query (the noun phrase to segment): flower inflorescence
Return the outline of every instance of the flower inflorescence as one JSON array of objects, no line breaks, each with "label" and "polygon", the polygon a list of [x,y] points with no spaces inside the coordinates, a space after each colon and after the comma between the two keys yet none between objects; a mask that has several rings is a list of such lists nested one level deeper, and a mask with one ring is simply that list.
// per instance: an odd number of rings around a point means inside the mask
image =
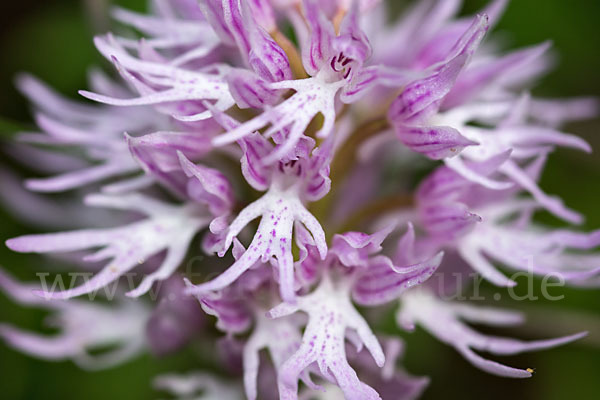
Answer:
[{"label": "flower inflorescence", "polygon": [[[35,118],[41,132],[20,134],[24,154],[43,151],[53,155],[39,160],[45,170],[59,174],[25,181],[32,192],[98,191],[84,196],[85,206],[123,210],[108,221],[98,216],[72,231],[27,235],[7,240],[6,245],[16,252],[53,253],[86,252],[75,264],[96,274],[84,284],[62,290],[19,283],[2,271],[0,288],[16,302],[52,310],[61,333],[53,338],[24,331],[3,323],[0,334],[11,347],[44,359],[71,359],[86,368],[105,368],[148,350],[160,355],[177,350],[202,333],[210,338],[202,312],[216,317],[223,350],[216,356],[224,368],[241,364],[244,378],[232,386],[203,373],[158,377],[156,385],[184,398],[202,390],[201,398],[307,398],[334,398],[339,391],[346,399],[413,399],[425,389],[429,379],[410,376],[396,364],[403,343],[377,333],[374,308],[399,303],[397,326],[412,331],[416,324],[452,347],[478,368],[503,377],[530,377],[533,370],[510,367],[484,358],[475,351],[504,355],[556,346],[581,338],[585,333],[531,342],[485,335],[466,325],[471,322],[505,327],[523,322],[521,313],[451,301],[429,279],[461,269],[476,272],[495,286],[516,286],[497,266],[544,276],[550,273],[577,287],[594,287],[600,285],[600,233],[542,227],[531,216],[543,209],[568,223],[579,224],[583,217],[537,185],[548,154],[560,145],[590,152],[588,143],[559,129],[567,121],[592,117],[598,109],[594,99],[542,100],[529,95],[528,84],[549,69],[548,43],[500,55],[487,35],[506,7],[506,0],[494,0],[476,16],[456,17],[460,1],[417,0],[397,23],[386,23],[386,5],[376,0],[168,0],[155,2],[152,16],[116,9],[113,17],[143,37],[104,35],[94,39],[99,52],[117,69],[119,81],[97,71],[91,77],[91,90],[79,93],[98,105],[65,100],[31,76],[19,77],[18,86],[35,106]],[[116,286],[118,303],[94,304],[76,298],[121,282],[132,271],[141,271],[144,277],[126,291]],[[176,272],[187,258],[204,254],[200,268],[218,272],[203,282]],[[396,196],[382,197],[388,165],[400,159],[405,168],[394,176]],[[440,162],[413,190],[410,185],[420,166]],[[66,147],[80,151],[81,161],[52,154]],[[90,356],[90,350],[109,344],[118,346],[102,356]],[[133,299],[149,294],[156,307]],[[34,195],[15,190],[15,196],[31,200]],[[65,220],[79,209],[74,206],[64,210]],[[258,355],[266,348],[270,361]],[[192,243],[200,235],[201,249]]]}]

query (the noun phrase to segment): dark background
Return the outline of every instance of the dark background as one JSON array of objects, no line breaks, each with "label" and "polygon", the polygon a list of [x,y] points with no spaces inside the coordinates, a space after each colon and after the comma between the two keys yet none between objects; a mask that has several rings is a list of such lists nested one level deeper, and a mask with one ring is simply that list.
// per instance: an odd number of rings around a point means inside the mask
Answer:
[{"label": "dark background", "polygon": [[[600,388],[600,292],[557,289],[566,296],[563,301],[551,303],[542,301],[513,303],[501,301],[498,305],[526,309],[531,318],[522,329],[494,332],[528,338],[538,338],[574,332],[587,327],[591,336],[577,343],[557,349],[513,357],[495,357],[501,362],[520,367],[536,367],[537,374],[530,380],[513,380],[494,377],[472,367],[455,352],[421,330],[409,335],[402,333],[408,343],[405,364],[412,373],[432,376],[432,383],[425,395],[426,399],[446,398],[451,399],[578,399],[597,398]],[[67,95],[76,97],[76,90],[86,87],[85,72],[92,65],[105,65],[91,44],[92,34],[105,31],[110,24],[106,16],[107,0],[23,0],[0,2],[0,138],[6,139],[18,127],[27,126],[30,117],[26,103],[12,85],[14,75],[21,70],[31,72]],[[557,68],[541,81],[533,94],[556,97],[600,94],[600,64],[598,22],[600,2],[589,0],[514,0],[496,30],[512,48],[552,39],[558,58]],[[150,381],[160,371],[187,371],[206,365],[205,344],[194,345],[179,355],[159,360],[147,355],[112,370],[93,373],[82,371],[69,362],[53,363],[41,362],[13,351],[0,343],[0,399],[146,399],[160,397],[151,389]],[[583,230],[600,228],[599,193],[600,157],[561,149],[552,156],[543,176],[542,186],[549,192],[559,194],[569,206],[588,215]],[[43,313],[14,305],[0,295],[0,319],[27,329],[41,329]],[[15,255],[0,244],[0,263],[22,280],[33,279],[42,262],[40,257]],[[33,231],[32,227],[24,226],[0,208],[0,240]],[[583,136],[598,152],[600,120],[572,124],[566,130]],[[145,0],[118,0],[111,3],[138,10],[145,10]],[[484,1],[467,0],[464,12],[471,13],[480,8]],[[399,334],[398,330],[387,325],[388,333]],[[557,223],[550,218],[543,218],[547,223]],[[491,294],[492,287],[485,286],[484,290]]]}]

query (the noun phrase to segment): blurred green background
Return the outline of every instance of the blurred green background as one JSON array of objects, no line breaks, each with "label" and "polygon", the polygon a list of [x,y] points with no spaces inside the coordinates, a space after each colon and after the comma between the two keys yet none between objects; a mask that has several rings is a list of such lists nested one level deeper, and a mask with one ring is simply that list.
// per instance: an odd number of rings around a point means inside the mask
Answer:
[{"label": "blurred green background", "polygon": [[[598,398],[600,387],[600,292],[564,289],[565,300],[553,303],[523,301],[515,306],[529,310],[531,318],[526,327],[501,333],[533,338],[573,332],[586,327],[592,332],[585,341],[554,350],[497,359],[515,366],[536,368],[537,374],[530,380],[509,380],[488,375],[472,367],[451,349],[440,343],[421,330],[409,335],[402,333],[408,343],[405,364],[411,373],[431,376],[432,382],[424,398],[471,399],[587,399]],[[75,98],[77,89],[84,88],[86,70],[93,65],[106,65],[91,44],[93,34],[104,31],[111,25],[106,14],[111,3],[137,10],[146,10],[145,0],[32,0],[4,1],[0,2],[0,140],[6,140],[15,125],[27,126],[30,116],[26,102],[15,90],[12,83],[16,72],[29,71],[64,93]],[[533,94],[556,97],[600,94],[600,36],[598,25],[600,1],[582,0],[513,0],[497,29],[511,47],[524,46],[551,39],[558,57],[558,67],[540,82]],[[194,345],[179,355],[158,360],[147,355],[113,370],[92,373],[80,370],[69,362],[55,363],[41,362],[13,351],[0,344],[0,399],[149,399],[158,397],[149,384],[153,376],[162,371],[186,371],[206,365],[206,345]],[[569,205],[588,216],[583,228],[588,230],[600,227],[600,210],[598,206],[600,173],[600,156],[561,150],[552,155],[541,184],[548,192],[559,194]],[[0,244],[0,263],[21,279],[32,280],[43,261],[38,257],[13,254]],[[43,313],[15,306],[0,295],[0,321],[9,321],[23,328],[40,329]],[[583,137],[599,152],[600,146],[600,120],[572,124],[567,130]],[[0,241],[33,230],[25,226],[0,209]],[[464,12],[471,13],[483,5],[484,1],[466,0]],[[398,330],[388,327],[388,333],[399,334]]]}]

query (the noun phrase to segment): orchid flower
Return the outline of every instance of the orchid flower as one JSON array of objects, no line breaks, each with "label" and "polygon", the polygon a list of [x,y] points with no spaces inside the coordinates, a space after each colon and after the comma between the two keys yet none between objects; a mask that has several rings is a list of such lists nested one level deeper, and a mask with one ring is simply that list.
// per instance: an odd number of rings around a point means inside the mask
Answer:
[{"label": "orchid flower", "polygon": [[[229,92],[223,76],[223,68],[217,67],[216,71],[198,72],[185,69],[176,66],[137,58],[128,53],[112,36],[103,38],[98,36],[95,40],[96,47],[107,59],[112,60],[139,93],[139,97],[126,99],[84,91],[80,91],[81,95],[95,101],[116,106],[160,105],[164,103],[183,102],[193,100],[214,100],[217,108],[224,111],[234,105],[234,101]],[[202,120],[210,117],[210,113],[206,110],[192,115],[180,114],[176,109],[166,111],[175,118],[191,120]],[[141,80],[131,74],[132,73],[139,74]],[[186,112],[185,106],[178,107]]]},{"label": "orchid flower", "polygon": [[[598,231],[583,233],[565,229],[551,230],[531,222],[531,214],[541,206],[537,203],[512,197],[514,190],[502,191],[491,190],[473,183],[447,167],[441,167],[424,180],[418,191],[419,207],[422,224],[431,236],[430,240],[442,247],[450,247],[456,249],[462,258],[486,279],[499,286],[512,286],[516,284],[497,270],[489,260],[495,260],[510,268],[540,275],[551,274],[575,284],[593,284],[600,273],[598,254],[572,253],[568,250],[590,250],[600,246],[600,235]],[[469,164],[469,168],[483,177],[498,172],[511,152],[506,152],[482,162]],[[534,178],[546,159],[543,155],[527,172]]]},{"label": "orchid flower", "polygon": [[[16,281],[4,271],[0,270],[0,289],[17,303],[49,310],[52,314],[48,322],[53,326],[61,329],[61,333],[52,336],[28,332],[4,323],[0,324],[0,336],[12,347],[32,356],[48,360],[61,360],[70,359],[82,367],[88,369],[100,369],[109,368],[136,356],[147,346],[142,335],[149,311],[146,305],[122,299],[114,306],[103,305],[77,300],[66,301],[44,299],[34,294],[35,284],[22,284]],[[99,349],[111,345],[111,349],[99,354],[92,354],[91,351]]]},{"label": "orchid flower", "polygon": [[[206,21],[202,21],[199,7],[197,11],[198,15],[190,15],[189,10],[182,10],[186,18],[175,15],[162,15],[148,16],[119,8],[115,8],[112,13],[113,17],[120,22],[138,30],[144,35],[148,37],[145,41],[145,45],[156,51],[166,51],[178,50],[182,53],[170,61],[170,65],[180,66],[197,60],[207,56],[219,46],[220,40]],[[136,40],[120,37],[116,37],[118,42],[130,49],[136,49],[139,44]]]},{"label": "orchid flower", "polygon": [[229,248],[233,240],[249,222],[260,216],[261,221],[252,241],[242,256],[227,270],[211,281],[191,287],[189,293],[194,294],[222,289],[234,281],[259,260],[267,262],[271,257],[275,257],[280,279],[281,296],[287,301],[294,301],[294,270],[292,250],[292,231],[296,221],[302,224],[312,233],[320,255],[323,260],[327,253],[324,231],[314,216],[304,207],[303,200],[316,201],[328,192],[327,161],[329,157],[327,147],[315,149],[310,156],[308,144],[299,148],[297,158],[283,161],[276,165],[255,166],[263,156],[272,152],[272,145],[258,133],[242,140],[241,144],[244,150],[242,161],[242,171],[250,184],[258,190],[269,189],[261,198],[244,208],[227,228],[222,253]]},{"label": "orchid flower", "polygon": [[[28,189],[43,192],[55,192],[68,190],[112,177],[126,174],[139,169],[131,158],[126,145],[123,141],[122,133],[126,130],[136,135],[165,124],[162,118],[153,114],[144,108],[136,108],[129,113],[114,107],[96,107],[63,98],[32,76],[22,74],[17,82],[19,88],[36,106],[36,122],[44,134],[32,133],[20,133],[20,140],[30,144],[38,144],[81,148],[89,159],[101,163],[47,178],[28,179],[26,183]],[[91,76],[91,85],[109,93],[121,93],[125,90],[118,86],[96,70]]]},{"label": "orchid flower", "polygon": [[333,27],[313,0],[307,0],[303,2],[308,30],[304,27],[300,28],[303,66],[311,77],[297,80],[286,80],[268,85],[270,89],[291,89],[296,92],[284,102],[263,111],[260,115],[213,140],[214,144],[218,146],[236,141],[267,125],[271,125],[264,135],[268,138],[281,131],[286,129],[286,138],[277,151],[264,162],[270,163],[288,155],[304,136],[304,132],[315,116],[320,113],[324,116],[323,125],[316,134],[317,137],[328,137],[332,132],[336,116],[335,100],[339,92],[342,101],[349,103],[355,101],[367,90],[377,83],[399,87],[414,75],[406,71],[393,71],[378,67],[368,68],[362,67],[371,54],[370,44],[358,25],[358,9],[353,9],[344,20],[340,29],[340,35],[336,36]]},{"label": "orchid flower", "polygon": [[292,399],[297,396],[299,375],[313,363],[317,364],[322,375],[339,386],[347,399],[379,399],[378,395],[374,389],[361,382],[346,360],[345,349],[346,329],[353,329],[358,336],[360,342],[366,346],[379,367],[383,366],[385,359],[382,348],[366,322],[350,302],[350,286],[346,284],[334,286],[329,277],[325,277],[317,289],[308,295],[298,298],[296,306],[285,302],[268,312],[271,318],[277,318],[289,315],[299,310],[306,312],[309,318],[300,347],[283,365],[280,369],[278,383],[281,399]]},{"label": "orchid flower", "polygon": [[447,304],[437,299],[429,292],[425,290],[415,290],[405,294],[402,299],[402,306],[397,315],[398,324],[407,329],[412,330],[417,323],[441,341],[452,346],[473,365],[487,372],[497,375],[516,378],[526,378],[532,375],[531,369],[520,369],[507,366],[484,358],[477,354],[474,350],[484,351],[499,355],[508,355],[554,347],[571,342],[585,336],[588,332],[583,332],[554,339],[532,341],[528,342],[500,337],[487,336],[476,331],[464,324],[461,320],[494,326],[510,326],[522,322],[522,316],[518,313],[502,310],[476,307],[464,304]]},{"label": "orchid flower", "polygon": [[110,258],[111,260],[98,274],[80,286],[62,291],[42,294],[50,298],[65,299],[78,296],[96,291],[114,281],[139,264],[143,263],[150,257],[164,250],[168,250],[161,266],[153,273],[145,277],[137,288],[129,292],[129,296],[137,297],[147,292],[155,281],[168,278],[183,260],[190,242],[197,232],[208,225],[212,219],[207,210],[198,209],[197,205],[173,206],[139,194],[130,194],[121,196],[91,195],[86,198],[86,203],[90,205],[137,211],[146,214],[148,218],[122,227],[91,230],[79,230],[61,233],[28,235],[6,241],[7,245],[15,251],[43,253],[76,251],[98,247],[104,247],[99,251],[86,257],[86,261],[99,261]]}]

